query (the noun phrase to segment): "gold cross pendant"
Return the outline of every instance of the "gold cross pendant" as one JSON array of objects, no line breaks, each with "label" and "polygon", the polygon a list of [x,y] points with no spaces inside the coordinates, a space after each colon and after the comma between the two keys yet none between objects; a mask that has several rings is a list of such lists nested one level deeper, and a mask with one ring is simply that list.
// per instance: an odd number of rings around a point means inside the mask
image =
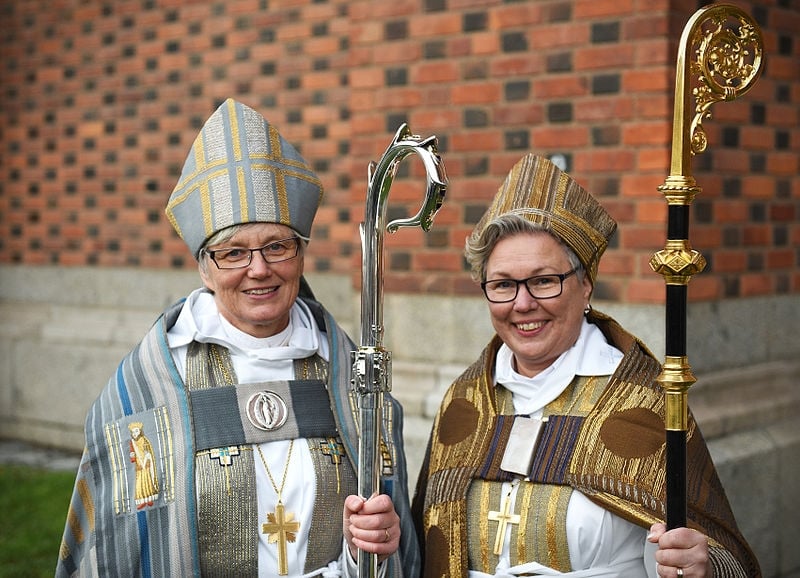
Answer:
[{"label": "gold cross pendant", "polygon": [[494,549],[494,554],[499,556],[502,552],[506,530],[508,524],[520,524],[520,515],[511,515],[511,501],[510,496],[506,495],[503,499],[501,503],[502,512],[496,511],[490,511],[488,515],[489,521],[498,521],[498,527],[495,540]]},{"label": "gold cross pendant", "polygon": [[284,506],[280,501],[276,504],[275,513],[267,513],[267,523],[262,524],[262,534],[268,534],[268,543],[277,543],[278,553],[279,575],[288,575],[287,548],[287,542],[295,542],[296,538],[295,532],[299,530],[300,526],[299,521],[293,520],[294,514],[290,512],[286,514]]}]

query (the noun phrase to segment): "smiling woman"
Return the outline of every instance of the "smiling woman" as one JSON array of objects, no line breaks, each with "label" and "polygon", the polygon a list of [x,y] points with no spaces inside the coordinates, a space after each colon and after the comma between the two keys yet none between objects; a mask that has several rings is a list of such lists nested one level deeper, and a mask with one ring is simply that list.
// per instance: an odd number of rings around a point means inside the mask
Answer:
[{"label": "smiling woman", "polygon": [[166,215],[195,258],[203,285],[165,311],[142,341],[126,358],[92,407],[86,422],[86,443],[61,548],[57,576],[318,575],[353,576],[358,548],[377,555],[386,578],[397,578],[418,567],[418,551],[410,525],[400,407],[388,394],[381,436],[388,462],[381,467],[389,493],[363,499],[357,496],[356,470],[358,441],[356,419],[350,401],[353,342],[312,293],[303,277],[305,249],[322,195],[321,183],[297,151],[255,110],[229,99],[210,116],[191,148],[181,176],[167,204]]},{"label": "smiling woman", "polygon": [[[528,377],[533,377],[548,367],[565,351],[575,343],[580,332],[583,312],[588,306],[592,285],[582,266],[577,275],[562,273],[571,267],[567,248],[553,236],[544,231],[532,231],[503,238],[497,242],[487,262],[486,273],[490,279],[530,276],[523,285],[529,290],[521,292],[517,289],[511,299],[500,302],[489,298],[486,290],[492,324],[497,334],[515,353],[516,371]],[[550,281],[541,289],[531,291],[527,282],[544,279]]]},{"label": "smiling woman", "polygon": [[[299,293],[301,277],[303,273],[304,261],[300,240],[289,226],[273,223],[253,223],[238,226],[233,235],[219,242],[212,236],[206,246],[200,250],[199,271],[205,287],[212,293],[221,315],[236,328],[255,337],[266,338],[281,332],[288,326],[290,310]],[[209,267],[208,260],[214,264]]]},{"label": "smiling woman", "polygon": [[527,154],[513,168],[466,243],[465,255],[483,291],[496,334],[477,360],[449,387],[436,416],[424,464],[419,476],[413,511],[420,532],[425,578],[542,575],[627,578],[722,577],[748,578],[760,575],[757,562],[738,529],[701,434],[691,420],[691,528],[664,529],[664,397],[655,381],[662,368],[645,346],[611,318],[591,309],[590,302],[600,258],[617,226],[613,219],[584,188],[546,159]]}]

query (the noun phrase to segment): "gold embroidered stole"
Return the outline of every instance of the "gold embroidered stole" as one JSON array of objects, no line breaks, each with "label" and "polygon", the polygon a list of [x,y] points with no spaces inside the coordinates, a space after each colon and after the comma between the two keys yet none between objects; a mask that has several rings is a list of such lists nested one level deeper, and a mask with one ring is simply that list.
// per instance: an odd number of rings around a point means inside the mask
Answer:
[{"label": "gold embroidered stole", "polygon": [[340,439],[336,438],[313,438],[308,440],[316,476],[316,497],[309,537],[305,567],[305,573],[324,567],[330,562],[337,559],[342,551],[342,515],[345,497],[357,493],[357,475],[346,455]]},{"label": "gold embroidered stole", "polygon": [[[571,570],[566,529],[567,508],[572,491],[571,486],[518,480],[518,486],[512,514],[519,517],[518,523],[511,524],[510,561],[512,566],[534,561],[559,571],[566,572]],[[500,522],[490,520],[490,513],[498,511],[507,495],[502,492],[503,481],[476,479],[470,485],[467,497],[467,525],[470,569],[492,574],[500,559],[492,549]],[[607,384],[607,377],[585,377],[577,376],[561,395],[544,409],[544,416],[561,415],[586,417]],[[497,393],[501,414],[508,414],[507,410],[513,407],[510,391],[498,386]]]},{"label": "gold embroidered stole", "polygon": [[[198,451],[195,456],[195,474],[198,497],[197,515],[202,576],[258,575],[258,545],[260,524],[263,513],[258,513],[253,445],[242,443]],[[345,497],[357,491],[356,475],[338,437],[307,438],[316,476],[316,495],[305,564],[305,572],[325,566],[341,554],[341,514]],[[187,354],[186,384],[189,391],[238,384],[229,351],[218,345],[193,342]],[[327,379],[327,363],[316,355],[309,358],[294,361],[294,372],[304,379]]]},{"label": "gold embroidered stole", "polygon": [[[223,448],[215,448],[197,452],[194,459],[197,501],[198,545],[203,576],[258,575],[258,558],[257,553],[258,537],[254,529],[258,527],[259,515],[257,509],[255,471],[252,447],[248,445],[234,445]],[[185,383],[189,391],[237,383],[229,352],[219,346],[193,342],[188,346]]]}]

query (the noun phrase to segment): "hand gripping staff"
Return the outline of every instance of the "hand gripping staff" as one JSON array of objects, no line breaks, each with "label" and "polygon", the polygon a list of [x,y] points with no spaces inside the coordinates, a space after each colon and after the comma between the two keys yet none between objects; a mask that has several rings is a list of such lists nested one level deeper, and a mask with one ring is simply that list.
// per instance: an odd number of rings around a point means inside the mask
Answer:
[{"label": "hand gripping staff", "polygon": [[[391,390],[391,354],[383,348],[383,247],[384,231],[395,232],[402,227],[420,226],[425,232],[430,229],[435,215],[443,203],[447,185],[445,169],[437,150],[438,144],[435,135],[424,139],[411,133],[407,125],[403,124],[377,164],[373,161],[369,165],[365,220],[360,227],[362,251],[361,346],[352,353],[353,371],[353,389],[358,401],[360,434],[359,441],[358,492],[364,498],[368,498],[379,490],[381,466],[380,447],[380,431],[384,393]],[[411,153],[417,153],[423,161],[427,176],[427,184],[424,202],[418,213],[413,218],[393,220],[386,225],[386,203],[389,191],[400,162]],[[377,555],[359,550],[358,577],[377,577]]]},{"label": "hand gripping staff", "polygon": [[[692,276],[705,268],[705,258],[691,247],[688,236],[690,204],[701,190],[691,175],[691,155],[705,152],[707,140],[701,121],[710,117],[710,106],[719,100],[731,101],[748,91],[759,76],[763,61],[763,43],[759,27],[740,8],[725,4],[714,4],[698,10],[686,24],[680,41],[677,61],[670,175],[658,189],[665,197],[668,204],[667,240],[665,248],[655,253],[650,262],[651,269],[663,276],[666,284],[666,356],[658,381],[665,395],[666,455],[666,524],[669,529],[686,526],[687,510],[686,450],[688,423],[688,389],[696,380],[691,372],[686,351],[687,286]],[[690,95],[694,95],[694,112],[690,107]],[[691,90],[692,77],[697,79],[697,86]]]}]

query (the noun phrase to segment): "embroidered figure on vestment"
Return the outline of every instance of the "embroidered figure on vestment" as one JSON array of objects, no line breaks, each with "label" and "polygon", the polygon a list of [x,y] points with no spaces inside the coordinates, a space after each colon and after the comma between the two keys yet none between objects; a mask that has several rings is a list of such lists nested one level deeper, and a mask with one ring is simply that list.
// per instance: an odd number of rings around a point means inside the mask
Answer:
[{"label": "embroidered figure on vestment", "polygon": [[142,509],[147,506],[152,506],[159,495],[159,484],[156,470],[155,453],[149,439],[144,435],[142,422],[133,422],[128,425],[131,436],[130,445],[130,459],[135,465],[135,483],[134,498],[137,509]]}]

